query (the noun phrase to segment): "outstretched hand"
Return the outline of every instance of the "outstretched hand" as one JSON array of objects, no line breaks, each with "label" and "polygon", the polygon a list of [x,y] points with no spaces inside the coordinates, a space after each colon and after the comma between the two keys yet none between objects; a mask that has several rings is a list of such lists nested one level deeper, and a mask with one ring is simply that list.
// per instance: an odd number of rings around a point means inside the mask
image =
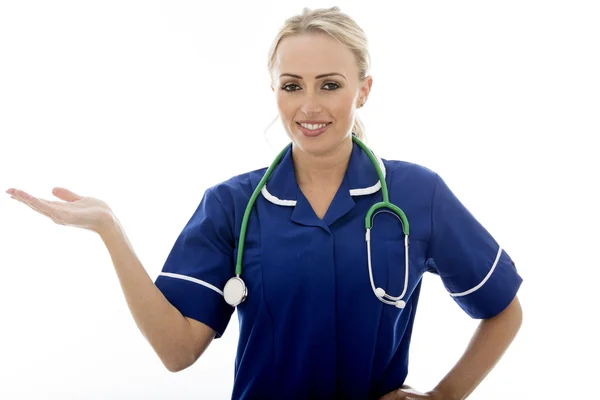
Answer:
[{"label": "outstretched hand", "polygon": [[17,200],[28,206],[39,213],[48,217],[56,223],[60,225],[71,226],[90,230],[98,233],[111,218],[112,212],[109,206],[101,200],[90,197],[84,197],[76,194],[65,188],[55,187],[52,192],[54,196],[64,201],[53,201],[37,198],[21,190],[11,188],[6,191],[12,198]]}]

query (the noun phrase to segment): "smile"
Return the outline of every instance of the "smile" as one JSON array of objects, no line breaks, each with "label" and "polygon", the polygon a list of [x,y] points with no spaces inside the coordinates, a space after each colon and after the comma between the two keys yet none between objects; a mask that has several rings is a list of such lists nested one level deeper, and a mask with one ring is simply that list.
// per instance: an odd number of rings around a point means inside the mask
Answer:
[{"label": "smile", "polygon": [[315,137],[320,135],[326,131],[331,123],[321,124],[312,124],[300,123],[296,123],[301,133],[305,136],[311,137]]}]

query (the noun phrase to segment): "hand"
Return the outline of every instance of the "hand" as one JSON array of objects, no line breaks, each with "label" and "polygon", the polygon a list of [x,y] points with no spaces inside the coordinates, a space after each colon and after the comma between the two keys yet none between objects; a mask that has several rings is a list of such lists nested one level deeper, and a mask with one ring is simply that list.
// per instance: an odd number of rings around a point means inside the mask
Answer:
[{"label": "hand", "polygon": [[82,197],[64,188],[57,187],[52,190],[52,194],[65,202],[51,201],[37,198],[21,190],[11,188],[6,191],[11,197],[25,204],[41,214],[45,215],[60,225],[72,226],[87,229],[98,233],[111,219],[113,215],[108,205],[101,200],[90,197]]},{"label": "hand", "polygon": [[436,400],[449,400],[442,396],[442,394],[437,391],[432,391],[425,393],[421,393],[407,385],[403,385],[401,388],[391,392],[380,398],[379,400],[419,400],[423,399]]}]

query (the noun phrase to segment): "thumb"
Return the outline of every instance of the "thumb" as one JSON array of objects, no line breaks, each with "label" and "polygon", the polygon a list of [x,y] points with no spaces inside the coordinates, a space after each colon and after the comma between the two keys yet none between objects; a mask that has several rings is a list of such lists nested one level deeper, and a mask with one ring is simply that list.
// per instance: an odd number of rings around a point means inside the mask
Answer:
[{"label": "thumb", "polygon": [[52,191],[53,195],[57,197],[62,200],[69,202],[77,201],[82,199],[82,196],[80,196],[69,190],[65,188],[59,187],[55,187]]}]

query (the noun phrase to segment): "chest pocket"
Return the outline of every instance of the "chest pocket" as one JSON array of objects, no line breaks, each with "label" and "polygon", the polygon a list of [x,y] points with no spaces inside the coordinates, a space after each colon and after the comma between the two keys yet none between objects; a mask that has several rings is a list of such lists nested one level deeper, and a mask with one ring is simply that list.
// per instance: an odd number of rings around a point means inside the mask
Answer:
[{"label": "chest pocket", "polygon": [[417,239],[409,235],[408,262],[408,272],[406,266],[406,249],[402,225],[399,218],[394,214],[383,209],[374,215],[373,228],[371,232],[371,257],[375,288],[382,287],[389,296],[398,297],[407,288],[402,300],[407,301],[420,281],[425,269],[425,258],[426,242]]},{"label": "chest pocket", "polygon": [[[425,243],[419,240],[411,240],[409,244],[408,253],[409,258],[408,263],[408,272],[406,266],[406,252],[404,240],[388,240],[386,243],[387,266],[387,286],[385,289],[387,294],[394,297],[400,296],[406,287],[406,292],[402,299],[406,301],[410,298],[414,290],[420,281],[425,270]],[[408,279],[406,278],[408,273]]]}]

